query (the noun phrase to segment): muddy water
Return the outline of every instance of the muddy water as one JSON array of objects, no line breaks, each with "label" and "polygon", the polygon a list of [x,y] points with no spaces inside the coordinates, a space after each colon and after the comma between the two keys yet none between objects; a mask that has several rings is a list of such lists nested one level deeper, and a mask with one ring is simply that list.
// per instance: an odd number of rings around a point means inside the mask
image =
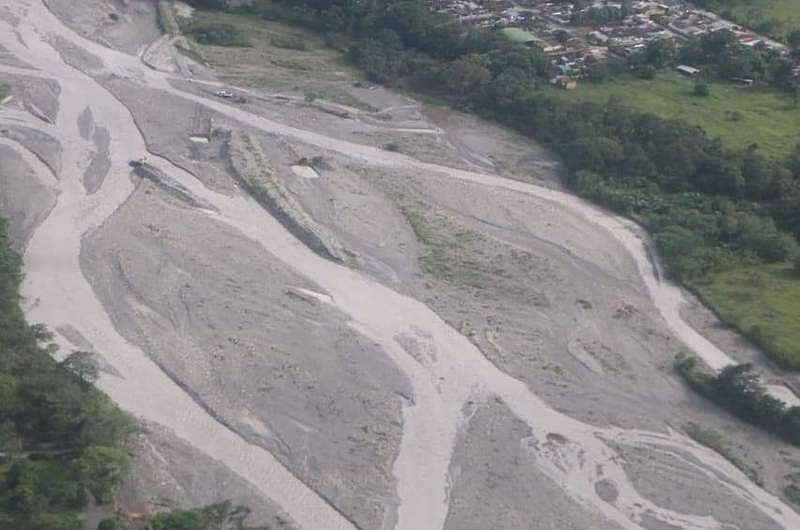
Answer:
[{"label": "muddy water", "polygon": [[[162,74],[136,72],[136,59],[91,44],[70,33],[35,1],[4,2],[10,7],[31,6],[32,12],[19,28],[27,49],[4,31],[0,43],[62,83],[61,111],[56,124],[60,137],[79,138],[78,115],[89,107],[99,124],[111,130],[112,170],[97,193],[87,198],[80,180],[89,158],[78,140],[65,156],[59,203],[34,236],[26,256],[26,281],[22,291],[31,304],[27,315],[54,328],[69,324],[79,330],[124,377],[103,377],[100,386],[129,411],[172,428],[178,436],[222,462],[270,495],[306,529],[349,528],[349,523],[275,461],[269,453],[248,444],[214,421],[138,350],[120,337],[80,271],[78,260],[81,237],[107,219],[131,193],[127,162],[144,154],[145,145],[127,110],[90,78],[66,66],[36,33],[56,33],[96,54],[118,72],[147,80],[147,84],[204,104],[263,130],[294,137],[372,164],[407,167],[530,194],[553,201],[611,230],[634,256],[660,310],[676,334],[716,366],[727,358],[679,319],[680,290],[656,280],[643,243],[632,226],[566,194],[485,175],[450,169],[292,128],[169,87]],[[151,156],[151,161],[183,186],[219,209],[210,216],[233,226],[325,289],[331,303],[352,317],[352,326],[378,342],[414,384],[414,400],[404,410],[404,439],[394,468],[401,502],[397,527],[404,530],[442,529],[447,512],[448,466],[466,400],[498,396],[530,427],[539,441],[556,432],[568,441],[561,446],[531,450],[531,459],[571,496],[625,528],[637,528],[643,514],[678,527],[702,529],[721,528],[714,519],[683,514],[656,506],[635,492],[608,441],[666,451],[680,450],[705,463],[708,478],[787,528],[800,528],[800,517],[715,454],[674,433],[663,434],[588,426],[551,409],[523,384],[495,368],[467,339],[451,328],[423,304],[403,296],[351,270],[319,258],[291,236],[249,198],[220,196],[166,161]],[[620,493],[612,505],[599,499],[593,486],[601,480],[612,481]]]}]

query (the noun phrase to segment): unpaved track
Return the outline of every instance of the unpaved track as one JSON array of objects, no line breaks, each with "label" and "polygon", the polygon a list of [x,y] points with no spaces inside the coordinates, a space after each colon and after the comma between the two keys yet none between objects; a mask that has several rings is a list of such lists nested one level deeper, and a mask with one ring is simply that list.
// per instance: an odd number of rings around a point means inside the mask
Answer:
[{"label": "unpaved track", "polygon": [[[22,290],[29,303],[28,318],[56,327],[72,324],[124,377],[103,376],[99,385],[125,409],[173,429],[178,436],[222,462],[274,499],[307,530],[346,528],[353,526],[288,472],[267,451],[248,444],[214,420],[137,349],[119,335],[82,274],[78,261],[82,236],[99,226],[123,203],[132,190],[127,162],[145,154],[145,144],[128,111],[93,79],[67,66],[40,37],[53,32],[101,57],[108,69],[212,108],[239,121],[276,134],[290,136],[369,164],[418,170],[529,194],[554,202],[611,230],[633,255],[661,313],[678,336],[716,367],[731,361],[679,318],[680,289],[657,281],[637,227],[566,194],[500,178],[423,163],[410,158],[296,129],[172,88],[163,74],[141,70],[137,59],[86,41],[70,32],[35,0],[0,1],[24,18],[19,28],[26,49],[3,22],[0,44],[62,84],[61,112],[55,125],[60,137],[79,138],[78,117],[88,106],[98,123],[111,131],[111,169],[100,190],[88,197],[80,181],[88,159],[85,149],[66,149],[58,204],[36,232],[26,252],[26,280]],[[692,455],[703,464],[693,464],[711,479],[788,529],[800,527],[799,515],[757,486],[718,455],[673,432],[665,434],[589,426],[552,410],[523,384],[494,367],[471,342],[451,328],[422,303],[399,294],[354,271],[317,257],[249,198],[224,196],[210,191],[189,174],[154,156],[150,162],[219,210],[207,214],[234,227],[326,290],[320,298],[350,315],[353,327],[379,343],[414,384],[414,401],[404,409],[404,438],[395,466],[400,500],[398,528],[409,530],[442,529],[447,512],[448,465],[466,400],[498,397],[531,428],[539,442],[554,432],[568,441],[556,447],[531,449],[531,459],[572,497],[624,528],[636,528],[644,515],[681,528],[714,529],[722,526],[711,518],[678,513],[655,505],[635,492],[609,442]],[[602,479],[613,482],[620,494],[612,505],[601,500],[593,487]],[[413,356],[402,347],[411,341],[417,345]]]}]

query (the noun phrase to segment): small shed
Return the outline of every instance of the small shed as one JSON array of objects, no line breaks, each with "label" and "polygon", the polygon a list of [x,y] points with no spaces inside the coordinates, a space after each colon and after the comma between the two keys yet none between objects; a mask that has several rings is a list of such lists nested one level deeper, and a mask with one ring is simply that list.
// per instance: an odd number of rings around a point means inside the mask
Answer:
[{"label": "small shed", "polygon": [[688,76],[693,77],[700,73],[699,69],[686,65],[676,65],[676,70],[681,73]]},{"label": "small shed", "polygon": [[750,78],[733,77],[735,78],[730,79],[738,85],[738,86],[745,87],[749,87],[753,86],[754,82],[754,80]]}]

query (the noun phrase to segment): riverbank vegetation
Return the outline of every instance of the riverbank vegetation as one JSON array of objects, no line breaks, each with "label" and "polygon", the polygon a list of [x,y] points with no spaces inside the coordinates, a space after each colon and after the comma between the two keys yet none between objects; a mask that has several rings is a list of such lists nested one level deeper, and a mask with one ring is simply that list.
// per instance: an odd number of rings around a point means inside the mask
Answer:
[{"label": "riverbank vegetation", "polygon": [[[156,515],[142,530],[270,530],[269,527],[253,527],[246,524],[246,520],[250,514],[249,510],[242,506],[234,506],[228,501],[201,508],[188,510],[177,510]],[[123,530],[118,527],[110,530]]]},{"label": "riverbank vegetation", "polygon": [[696,357],[682,357],[675,363],[676,370],[692,388],[721,407],[742,419],[780,436],[790,443],[800,446],[800,407],[787,407],[785,403],[769,394],[761,383],[758,375],[749,364],[727,366],[716,375],[702,368]]},{"label": "riverbank vegetation", "polygon": [[21,279],[20,259],[11,249],[4,222],[0,221],[0,527],[18,530],[82,530],[84,526],[77,515],[90,503],[103,503],[111,500],[113,488],[123,477],[129,466],[128,455],[120,448],[134,427],[134,423],[92,384],[96,371],[87,354],[75,353],[59,363],[52,358],[53,347],[49,345],[50,336],[43,327],[26,323],[20,304],[18,290]]},{"label": "riverbank vegetation", "polygon": [[714,307],[722,320],[743,330],[763,349],[772,353],[772,358],[784,368],[800,370],[800,306],[800,272],[793,264],[778,263],[738,268],[717,273],[692,281],[691,286],[710,306]]},{"label": "riverbank vegetation", "polygon": [[238,47],[249,47],[250,43],[248,39],[242,31],[236,25],[221,23],[211,23],[203,21],[188,20],[181,23],[181,31],[185,34],[191,37],[200,44],[217,46]]}]

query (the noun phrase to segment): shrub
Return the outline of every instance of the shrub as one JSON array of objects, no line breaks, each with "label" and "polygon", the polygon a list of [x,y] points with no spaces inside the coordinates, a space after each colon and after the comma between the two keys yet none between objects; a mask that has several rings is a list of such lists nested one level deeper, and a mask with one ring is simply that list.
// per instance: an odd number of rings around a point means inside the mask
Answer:
[{"label": "shrub", "polygon": [[694,91],[694,95],[704,97],[706,97],[710,95],[709,87],[707,83],[702,81],[695,82]]},{"label": "shrub", "polygon": [[184,28],[184,32],[188,34],[200,44],[218,46],[241,47],[249,47],[250,44],[245,35],[236,27],[229,24],[195,22],[189,22]]},{"label": "shrub", "polygon": [[97,530],[118,530],[117,520],[113,518],[108,518],[101,520],[97,527]]},{"label": "shrub", "polygon": [[303,37],[295,35],[288,35],[276,34],[271,37],[270,41],[273,46],[280,48],[304,51],[308,49],[308,45]]},{"label": "shrub", "polygon": [[110,502],[112,498],[113,488],[126,474],[130,466],[129,460],[126,453],[118,449],[103,447],[94,447],[86,450],[79,459],[78,463],[82,480],[94,497],[101,502]]},{"label": "shrub", "polygon": [[733,111],[728,113],[728,116],[730,120],[735,122],[739,122],[744,120],[744,116],[742,112],[738,111]]},{"label": "shrub", "polygon": [[186,3],[194,7],[201,9],[220,9],[225,7],[225,0],[186,0]]},{"label": "shrub", "polygon": [[800,487],[793,484],[789,484],[784,489],[784,493],[785,497],[794,503],[800,504]]}]

